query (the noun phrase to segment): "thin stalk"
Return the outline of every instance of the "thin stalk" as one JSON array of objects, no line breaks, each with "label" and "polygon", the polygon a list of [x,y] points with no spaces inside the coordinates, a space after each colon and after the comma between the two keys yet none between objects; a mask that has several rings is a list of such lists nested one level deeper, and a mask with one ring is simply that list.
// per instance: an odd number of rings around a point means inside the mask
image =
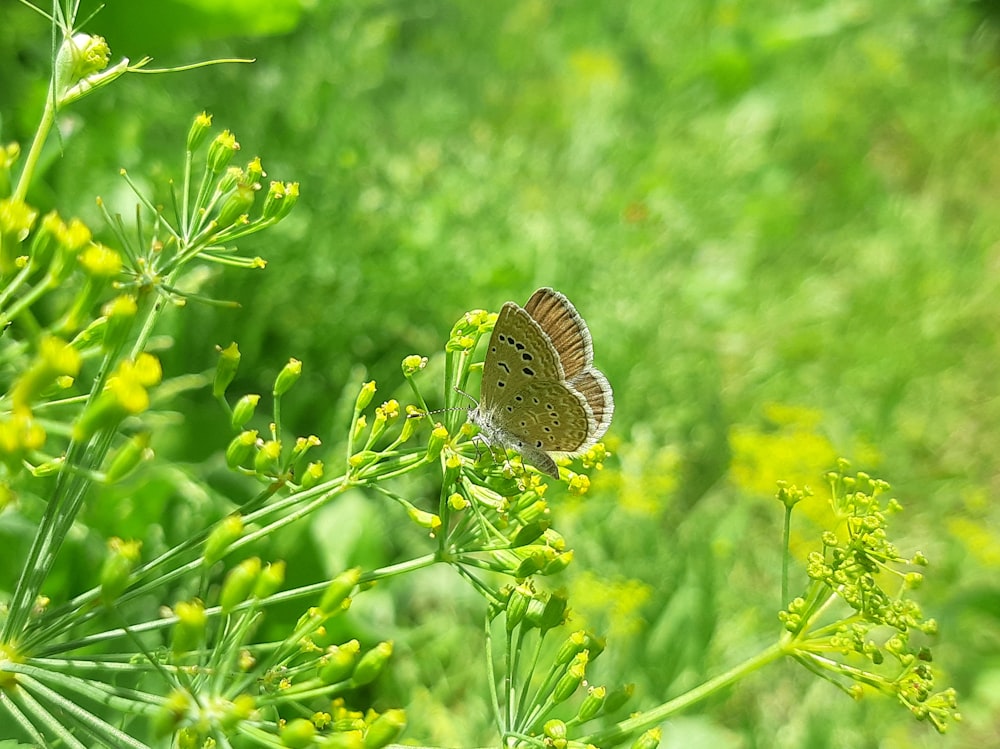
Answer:
[{"label": "thin stalk", "polygon": [[[29,551],[16,586],[0,638],[6,642],[16,641],[25,629],[35,600],[51,569],[59,550],[75,519],[92,484],[92,475],[100,470],[118,428],[104,429],[84,442],[72,440],[67,448],[66,459],[58,476],[55,487]],[[122,348],[118,348],[106,355],[89,395],[87,404],[92,404],[103,391],[115,363],[121,359]],[[146,319],[143,327],[147,338],[159,313],[159,306],[155,303],[146,312]]]},{"label": "thin stalk", "polygon": [[28,718],[12,700],[6,691],[0,691],[0,706],[7,714],[11,715],[30,740],[34,741],[36,746],[46,746],[45,738],[40,734]]},{"label": "thin stalk", "polygon": [[678,697],[650,710],[624,720],[613,726],[577,739],[582,744],[591,744],[599,746],[619,743],[632,736],[656,726],[675,714],[735,683],[747,677],[754,672],[776,661],[789,654],[789,646],[793,641],[790,636],[783,636],[780,640],[755,656]]},{"label": "thin stalk", "polygon": [[31,146],[25,159],[25,163],[20,175],[17,186],[12,196],[15,201],[23,201],[26,196],[43,149],[55,120],[56,106],[53,80],[45,100],[45,106]]},{"label": "thin stalk", "polygon": [[99,736],[114,742],[115,747],[132,747],[132,749],[150,749],[147,745],[131,737],[87,710],[77,705],[51,689],[29,677],[23,675],[20,680],[21,686],[26,690],[30,689],[74,718],[96,737]]},{"label": "thin stalk", "polygon": [[[5,690],[4,694],[10,694],[25,712],[32,716],[35,724],[39,724],[61,739],[64,744],[72,749],[86,749],[85,745],[72,736],[67,728],[63,726],[62,722],[41,704],[25,689]],[[44,739],[39,745],[44,747],[50,745]]]},{"label": "thin stalk", "polygon": [[789,585],[788,579],[789,575],[790,549],[790,532],[792,505],[785,506],[782,546],[783,550],[781,577],[781,600],[778,607],[782,609],[788,605]]}]

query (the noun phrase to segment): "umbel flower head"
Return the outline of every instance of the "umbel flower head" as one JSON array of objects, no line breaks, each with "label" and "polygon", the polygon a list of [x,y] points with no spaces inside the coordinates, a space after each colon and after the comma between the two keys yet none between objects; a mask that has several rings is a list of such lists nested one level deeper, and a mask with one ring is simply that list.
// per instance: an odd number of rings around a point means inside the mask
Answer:
[{"label": "umbel flower head", "polygon": [[[794,600],[778,615],[790,636],[787,650],[805,666],[858,698],[872,690],[894,697],[920,720],[928,720],[942,733],[952,720],[961,720],[954,689],[933,693],[935,679],[930,648],[918,640],[937,633],[937,621],[925,618],[918,603],[906,594],[920,584],[923,575],[908,568],[927,565],[926,558],[919,551],[907,560],[889,539],[887,529],[888,516],[902,508],[894,498],[885,499],[890,488],[887,483],[863,473],[846,476],[847,462],[842,460],[839,471],[828,474],[831,487],[831,505],[842,522],[839,532],[828,531],[822,535],[823,549],[809,555],[806,572],[812,581],[804,594]],[[829,614],[839,599],[852,613],[831,623]],[[788,489],[784,486],[778,497],[788,505]]]}]

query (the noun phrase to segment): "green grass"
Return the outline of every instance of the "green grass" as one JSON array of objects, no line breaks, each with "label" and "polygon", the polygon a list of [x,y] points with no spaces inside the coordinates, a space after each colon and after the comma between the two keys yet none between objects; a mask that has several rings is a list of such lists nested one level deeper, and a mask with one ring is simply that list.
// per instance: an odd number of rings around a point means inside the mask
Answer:
[{"label": "green grass", "polygon": [[[651,705],[734,663],[778,628],[781,508],[771,497],[776,478],[823,489],[822,476],[839,454],[889,481],[908,512],[895,522],[904,555],[921,548],[932,559],[921,600],[942,625],[935,656],[959,690],[966,721],[943,739],[878,699],[856,704],[830,686],[781,664],[669,726],[664,744],[761,747],[976,746],[995,740],[998,625],[998,385],[1000,120],[997,29],[961,1],[567,3],[526,0],[514,3],[368,2],[321,4],[282,36],[200,39],[194,22],[171,39],[157,22],[125,24],[113,2],[89,29],[140,56],[146,33],[162,65],[216,56],[253,56],[258,62],[154,78],[134,76],[81,104],[64,149],[31,199],[43,207],[72,196],[96,229],[95,194],[130,212],[117,171],[171,177],[191,116],[204,108],[268,155],[265,171],[302,183],[294,216],[250,250],[267,258],[268,270],[217,273],[203,279],[202,293],[242,303],[238,311],[188,305],[163,321],[170,345],[159,352],[167,375],[213,367],[215,345],[237,340],[244,356],[239,391],[263,391],[291,355],[304,361],[304,374],[283,416],[300,433],[316,433],[332,457],[360,382],[376,379],[380,397],[407,398],[398,362],[412,352],[433,358],[421,384],[429,392],[451,324],[466,310],[525,300],[541,284],[564,290],[590,323],[598,363],[615,388],[617,411],[608,442],[615,454],[585,500],[549,496],[561,530],[578,554],[564,580],[577,616],[610,634],[602,678],[637,682],[637,705]],[[454,653],[480,650],[479,599],[462,594],[446,571],[432,569],[360,596],[349,623],[355,637],[396,640],[399,667],[379,698],[411,709],[409,735],[426,745],[475,746],[491,738],[482,663]],[[220,513],[240,485],[206,454],[224,449],[230,432],[205,391],[183,393],[157,453],[175,462],[128,487],[105,491],[87,508],[48,593],[57,599],[93,583],[106,535],[178,539]],[[350,564],[376,567],[420,552],[424,538],[393,535],[396,519],[381,497],[356,495],[270,540],[260,555],[287,558],[292,582],[311,582]],[[32,64],[47,55],[44,26],[31,37],[4,38],[12,96],[0,95],[4,142],[30,134],[43,80]],[[15,558],[25,531],[10,516],[0,519],[4,558]],[[801,519],[792,548],[814,537],[818,510]],[[435,495],[429,482],[410,487],[410,496]],[[25,24],[16,6],[0,13]]]}]

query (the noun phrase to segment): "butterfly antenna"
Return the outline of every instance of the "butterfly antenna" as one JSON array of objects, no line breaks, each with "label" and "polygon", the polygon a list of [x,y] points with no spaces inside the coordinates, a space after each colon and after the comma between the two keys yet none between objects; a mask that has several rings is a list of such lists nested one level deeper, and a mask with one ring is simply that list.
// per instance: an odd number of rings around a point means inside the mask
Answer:
[{"label": "butterfly antenna", "polygon": [[[408,414],[408,418],[418,418],[429,415],[453,411],[460,410],[468,411],[470,407],[446,407],[448,408],[443,408]],[[478,401],[470,395],[461,390],[456,386],[454,390],[467,398],[477,406],[478,406]]]}]

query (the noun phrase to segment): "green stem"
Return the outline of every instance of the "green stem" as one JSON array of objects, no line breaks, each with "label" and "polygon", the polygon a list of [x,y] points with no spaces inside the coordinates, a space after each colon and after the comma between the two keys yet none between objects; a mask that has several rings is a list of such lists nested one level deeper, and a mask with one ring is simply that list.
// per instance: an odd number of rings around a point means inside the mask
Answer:
[{"label": "green stem", "polygon": [[747,677],[754,672],[776,661],[790,653],[790,644],[794,641],[786,634],[777,642],[755,656],[678,697],[650,710],[622,721],[611,727],[577,739],[582,744],[591,744],[599,746],[612,745],[623,741],[632,736],[656,726],[673,715]]},{"label": "green stem", "polygon": [[378,579],[387,578],[406,573],[431,566],[440,561],[437,554],[432,553],[402,562],[377,569],[362,575],[362,582],[370,582]]},{"label": "green stem", "polygon": [[[67,448],[65,460],[26,559],[12,597],[9,610],[0,638],[5,642],[17,641],[27,626],[31,610],[44,582],[93,482],[91,476],[100,470],[117,431],[117,427],[103,430],[85,441],[72,440]],[[99,372],[95,378],[88,399],[89,407],[102,393],[114,367],[121,358],[123,345],[106,355]],[[133,350],[133,358],[139,352],[150,334],[162,307],[158,299],[146,312],[140,341]]]},{"label": "green stem", "polygon": [[23,201],[26,196],[45,143],[55,121],[56,105],[54,92],[52,88],[53,83],[46,98],[45,106],[33,141],[25,160],[24,167],[19,178],[17,186],[12,197],[16,201]]},{"label": "green stem", "polygon": [[109,740],[113,745],[121,747],[131,747],[135,749],[148,749],[148,745],[134,739],[109,723],[30,677],[22,675],[19,682],[26,691],[31,691],[73,718],[97,738]]},{"label": "green stem", "polygon": [[778,607],[783,609],[789,603],[788,594],[789,586],[788,582],[790,553],[790,530],[792,506],[788,505],[785,507],[782,545],[783,551],[781,581],[781,600]]}]

